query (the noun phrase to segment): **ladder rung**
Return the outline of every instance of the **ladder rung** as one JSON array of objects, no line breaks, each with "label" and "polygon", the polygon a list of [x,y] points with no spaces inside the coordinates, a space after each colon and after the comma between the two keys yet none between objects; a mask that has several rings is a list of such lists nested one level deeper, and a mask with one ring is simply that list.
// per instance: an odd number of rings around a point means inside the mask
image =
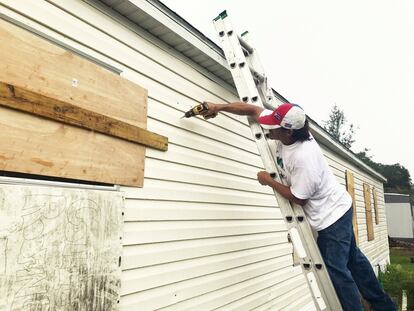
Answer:
[{"label": "ladder rung", "polygon": [[[254,79],[258,80],[261,83],[265,81],[265,76],[256,71],[254,68],[249,65],[249,69]],[[236,62],[233,62],[229,64],[231,69],[235,69],[237,65],[237,64]],[[238,65],[241,69],[242,68],[246,66],[246,62],[242,62],[238,64]]]},{"label": "ladder rung", "polygon": [[[342,309],[319,250],[310,227],[305,216],[302,207],[292,204],[278,193],[274,191],[277,199],[289,233],[289,238],[300,259],[300,266],[313,298],[316,310],[321,311],[338,311]],[[267,84],[267,80],[255,50],[246,40],[236,35],[225,11],[214,20],[215,27],[223,45],[223,50],[228,62],[235,85],[240,98],[244,102],[250,102],[259,106],[275,101],[273,91]],[[282,182],[279,173],[274,152],[276,148],[276,142],[272,140],[266,140],[262,137],[268,135],[255,120],[248,116],[248,122],[253,134],[265,168],[269,172],[274,172],[275,178],[278,182]]]},{"label": "ladder rung", "polygon": [[254,50],[254,48],[249,45],[242,37],[238,36],[238,41],[239,39],[240,44],[249,54],[253,54]]},{"label": "ladder rung", "polygon": [[255,69],[249,66],[249,68],[254,78],[260,82],[261,83],[265,81],[265,76],[264,76],[256,71]]}]

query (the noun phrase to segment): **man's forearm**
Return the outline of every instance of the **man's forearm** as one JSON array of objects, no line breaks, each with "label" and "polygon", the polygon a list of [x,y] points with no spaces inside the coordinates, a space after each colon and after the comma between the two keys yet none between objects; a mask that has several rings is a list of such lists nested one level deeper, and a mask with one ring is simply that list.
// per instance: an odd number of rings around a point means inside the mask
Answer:
[{"label": "man's forearm", "polygon": [[255,117],[257,118],[263,110],[263,108],[249,104],[244,103],[240,102],[233,102],[235,103],[225,104],[216,104],[219,111],[222,111],[231,113],[239,115],[246,115],[250,116]]},{"label": "man's forearm", "polygon": [[304,200],[296,198],[292,193],[289,186],[284,185],[278,182],[273,180],[269,185],[271,187],[275,190],[281,195],[288,200],[300,205],[303,206],[306,204],[307,200]]}]

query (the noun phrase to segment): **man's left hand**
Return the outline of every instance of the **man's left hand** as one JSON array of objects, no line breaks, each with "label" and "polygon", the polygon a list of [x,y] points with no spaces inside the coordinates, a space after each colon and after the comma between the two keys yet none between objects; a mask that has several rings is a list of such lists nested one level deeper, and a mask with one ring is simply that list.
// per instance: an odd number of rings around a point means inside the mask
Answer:
[{"label": "man's left hand", "polygon": [[257,178],[259,182],[261,185],[265,185],[270,186],[272,184],[273,180],[273,179],[268,172],[264,171],[261,171],[257,173]]}]

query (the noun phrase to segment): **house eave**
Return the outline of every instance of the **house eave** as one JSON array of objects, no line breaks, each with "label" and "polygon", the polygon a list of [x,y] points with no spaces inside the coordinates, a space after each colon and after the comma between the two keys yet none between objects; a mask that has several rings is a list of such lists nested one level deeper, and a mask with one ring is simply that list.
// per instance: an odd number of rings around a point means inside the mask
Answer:
[{"label": "house eave", "polygon": [[[145,30],[159,40],[163,41],[166,45],[180,53],[221,80],[226,82],[229,86],[233,88],[233,92],[236,93],[233,79],[221,48],[180,16],[161,2],[157,0],[83,0],[95,6],[104,6],[108,9],[123,17],[135,25]],[[357,158],[355,154],[333,138],[319,125],[314,120],[310,119],[310,129],[317,141],[343,158],[349,161],[363,171],[383,182],[386,182],[386,178]],[[279,100],[288,102],[288,100],[274,90],[275,95]]]}]

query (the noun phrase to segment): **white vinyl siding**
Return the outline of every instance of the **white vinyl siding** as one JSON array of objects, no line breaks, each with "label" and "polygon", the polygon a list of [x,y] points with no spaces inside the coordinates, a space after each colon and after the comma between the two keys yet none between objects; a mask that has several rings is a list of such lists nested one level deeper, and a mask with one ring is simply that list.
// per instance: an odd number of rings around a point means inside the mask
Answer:
[{"label": "white vinyl siding", "polygon": [[[148,130],[169,137],[169,151],[163,152],[146,148],[144,188],[120,187],[126,196],[120,310],[209,310],[219,308],[226,310],[264,310],[271,307],[299,309],[313,303],[300,268],[292,266],[292,245],[288,243],[286,229],[274,196],[269,188],[260,186],[256,180],[256,173],[263,167],[245,118],[223,115],[209,122],[198,119],[180,119],[186,109],[204,100],[232,102],[238,98],[220,80],[214,81],[195,64],[183,62],[156,45],[163,45],[155,39],[148,41],[82,1],[39,1],[32,0],[23,2],[3,1],[0,7],[1,13],[122,71],[122,76],[148,89]],[[296,301],[292,295],[292,289],[300,289],[301,299]]]}]

